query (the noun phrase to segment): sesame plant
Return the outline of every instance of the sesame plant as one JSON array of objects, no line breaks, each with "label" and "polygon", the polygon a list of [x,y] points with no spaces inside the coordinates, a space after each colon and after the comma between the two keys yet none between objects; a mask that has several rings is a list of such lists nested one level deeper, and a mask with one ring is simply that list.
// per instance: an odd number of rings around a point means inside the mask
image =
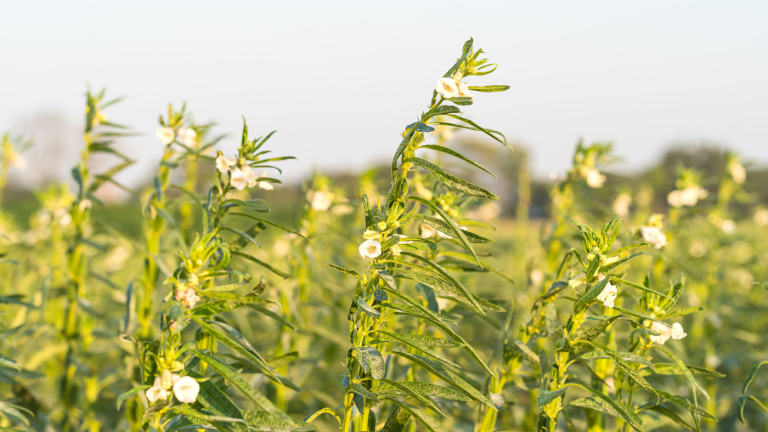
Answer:
[{"label": "sesame plant", "polygon": [[[267,288],[265,278],[254,281],[253,276],[241,270],[243,262],[252,262],[282,277],[285,273],[247,252],[248,245],[259,245],[255,238],[269,226],[292,232],[258,215],[270,211],[264,200],[241,200],[238,192],[253,187],[270,190],[281,181],[256,173],[257,169],[272,168],[271,163],[291,157],[264,157],[269,151],[262,148],[272,134],[252,140],[248,136],[248,127],[244,125],[241,143],[235,158],[227,158],[220,151],[216,157],[217,181],[210,188],[206,197],[196,198],[202,213],[202,231],[188,247],[179,250],[180,261],[177,269],[168,275],[164,285],[170,288],[164,298],[165,306],[160,313],[158,335],[154,340],[138,339],[136,343],[142,384],[118,397],[118,404],[129,397],[143,396],[150,406],[142,413],[141,423],[159,431],[173,431],[199,427],[212,427],[218,430],[312,430],[312,426],[295,420],[280,410],[245,379],[242,374],[260,374],[280,385],[299,390],[295,385],[275,370],[223,314],[245,307],[280,321],[285,319],[266,307],[271,301],[261,296]],[[168,145],[172,143],[184,116],[172,114],[157,135]],[[239,409],[226,393],[229,386],[237,389],[259,409],[255,411]],[[234,219],[249,219],[252,225],[243,231],[234,227]],[[194,339],[185,338],[194,329]]]},{"label": "sesame plant", "polygon": [[[467,305],[481,315],[503,309],[472,294],[451,271],[438,262],[438,245],[426,236],[408,236],[409,226],[425,224],[433,232],[440,231],[457,249],[454,253],[459,261],[482,267],[482,262],[472,244],[489,241],[483,237],[460,228],[456,220],[465,197],[497,199],[494,194],[483,188],[453,175],[418,155],[419,150],[431,150],[447,154],[484,170],[481,166],[455,151],[440,145],[425,144],[426,134],[435,130],[431,125],[457,127],[481,132],[506,146],[503,135],[462,117],[459,107],[473,104],[471,91],[484,92],[505,91],[508,86],[469,87],[462,79],[490,74],[497,66],[480,57],[482,50],[473,50],[473,41],[469,39],[456,63],[438,81],[427,110],[413,123],[406,127],[392,162],[390,189],[383,206],[379,199],[374,204],[364,195],[365,224],[364,241],[359,247],[360,256],[366,260],[366,271],[360,272],[335,266],[337,270],[354,276],[357,280],[347,315],[350,347],[346,357],[347,374],[341,381],[346,390],[343,415],[338,415],[342,431],[402,431],[410,418],[432,431],[447,431],[440,421],[428,412],[445,417],[444,413],[431,397],[462,401],[475,400],[496,409],[488,398],[451,369],[459,365],[450,358],[438,352],[444,348],[461,348],[487,373],[494,375],[476,350],[450,327],[457,322],[441,312],[435,300],[436,295]],[[408,193],[413,178],[408,174],[419,168],[431,172],[436,180],[430,199]],[[419,333],[404,333],[395,328],[397,315],[406,316],[439,329],[448,338],[438,338]],[[414,281],[431,305],[426,306],[407,292],[407,280]],[[417,368],[438,378],[450,385],[453,389],[417,379]],[[386,421],[379,422],[373,409],[375,405],[385,403],[393,407]],[[395,359],[403,359],[409,367],[403,371],[395,371]],[[314,417],[325,412],[335,413],[329,408],[317,412]],[[397,380],[405,371],[406,380]],[[397,349],[397,345],[405,345],[406,350]]]}]

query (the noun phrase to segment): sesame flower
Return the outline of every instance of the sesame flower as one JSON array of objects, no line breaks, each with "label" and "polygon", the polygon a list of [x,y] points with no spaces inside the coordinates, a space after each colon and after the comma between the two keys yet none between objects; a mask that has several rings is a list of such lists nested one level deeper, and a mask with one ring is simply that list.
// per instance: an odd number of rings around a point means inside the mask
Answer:
[{"label": "sesame flower", "polygon": [[145,394],[147,398],[150,403],[154,403],[159,400],[165,400],[169,397],[169,393],[162,385],[162,380],[160,376],[157,376],[154,381],[153,386],[146,390]]},{"label": "sesame flower", "polygon": [[233,157],[234,158],[226,158],[220,151],[215,161],[216,167],[219,172],[224,173],[228,171],[230,166],[235,166],[237,163],[237,158]]},{"label": "sesame flower", "polygon": [[442,97],[446,99],[453,98],[458,96],[460,91],[457,85],[455,80],[452,78],[440,78],[437,82],[435,87],[435,91]]},{"label": "sesame flower", "polygon": [[377,241],[381,239],[381,235],[378,231],[369,229],[364,232],[363,237],[364,239],[369,240],[377,240]]},{"label": "sesame flower", "polygon": [[530,272],[530,273],[529,277],[532,285],[537,286],[541,284],[543,282],[544,278],[544,274],[542,270],[540,269],[535,269]]},{"label": "sesame flower", "polygon": [[156,133],[156,137],[160,140],[162,144],[167,145],[172,143],[175,139],[175,133],[173,128],[167,127],[157,129]]},{"label": "sesame flower", "polygon": [[175,381],[173,385],[173,392],[176,399],[183,403],[194,403],[198,395],[200,388],[199,383],[193,378],[189,376],[184,376]]},{"label": "sesame flower", "polygon": [[317,190],[319,191],[309,191],[307,194],[307,198],[310,203],[312,209],[318,211],[327,211],[332,204],[333,199],[333,195],[328,192]]},{"label": "sesame flower", "polygon": [[461,97],[465,97],[472,98],[472,95],[468,93],[468,86],[467,84],[463,82],[459,82],[458,85],[458,95]]},{"label": "sesame flower", "polygon": [[726,234],[731,234],[735,231],[736,227],[736,226],[735,222],[731,219],[727,219],[722,222],[721,226],[721,230]]},{"label": "sesame flower", "polygon": [[198,143],[197,138],[197,134],[195,130],[191,128],[182,127],[178,130],[177,134],[185,146],[190,147],[196,147]]},{"label": "sesame flower", "polygon": [[699,200],[704,198],[709,195],[707,190],[697,186],[689,187],[682,190],[674,190],[668,194],[668,203],[677,208],[685,206],[695,206]]},{"label": "sesame flower", "polygon": [[359,246],[359,252],[362,258],[373,259],[381,255],[381,243],[377,241],[373,240],[367,240]]},{"label": "sesame flower", "polygon": [[615,214],[621,217],[627,217],[629,214],[629,207],[632,201],[632,197],[626,193],[620,193],[616,198],[613,204],[612,208]]},{"label": "sesame flower", "polygon": [[420,229],[421,237],[424,238],[430,238],[435,236],[436,232],[436,230],[432,227],[426,224],[427,223],[423,223],[420,225]]},{"label": "sesame flower", "polygon": [[[613,308],[614,306],[614,300],[616,299],[618,292],[617,288],[613,285],[609,281],[602,291],[597,297],[598,301],[602,302],[604,307]],[[601,280],[605,278],[601,275],[597,278]]]},{"label": "sesame flower", "polygon": [[738,160],[739,159],[734,159],[727,165],[727,169],[732,178],[735,183],[739,184],[743,184],[746,179],[746,171],[744,167]]},{"label": "sesame flower", "polygon": [[589,168],[585,174],[585,179],[588,185],[592,188],[601,188],[604,184],[607,179],[606,176],[602,175],[597,169],[593,168]]},{"label": "sesame flower", "polygon": [[660,228],[656,226],[643,226],[639,229],[644,240],[657,249],[661,249],[662,247],[667,245],[667,238],[665,234],[661,232]]},{"label": "sesame flower", "polygon": [[260,176],[251,170],[251,176],[248,183],[248,187],[253,187],[257,185],[260,189],[267,190],[273,190],[274,186],[269,182],[257,180],[262,177],[268,177],[268,174],[265,170]]},{"label": "sesame flower", "polygon": [[394,256],[400,256],[401,252],[401,248],[397,245],[395,245],[391,247],[390,250]]},{"label": "sesame flower", "polygon": [[651,325],[650,329],[660,335],[657,336],[651,335],[650,340],[655,343],[662,345],[671,338],[676,340],[680,340],[687,336],[683,328],[679,323],[675,323],[670,327],[664,324],[654,321]]},{"label": "sesame flower", "polygon": [[242,191],[252,180],[254,175],[253,171],[249,165],[245,165],[242,167],[237,167],[233,169],[230,175],[230,183],[236,190]]},{"label": "sesame flower", "polygon": [[582,273],[577,276],[569,281],[568,283],[569,287],[573,288],[573,289],[577,288],[586,283],[586,273]]}]

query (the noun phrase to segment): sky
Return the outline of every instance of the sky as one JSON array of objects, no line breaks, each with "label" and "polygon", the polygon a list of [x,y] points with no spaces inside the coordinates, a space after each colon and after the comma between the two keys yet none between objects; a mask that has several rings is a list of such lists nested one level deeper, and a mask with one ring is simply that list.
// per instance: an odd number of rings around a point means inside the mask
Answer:
[{"label": "sky", "polygon": [[[0,15],[0,130],[27,130],[37,117],[52,116],[72,126],[38,138],[41,149],[78,139],[76,131],[82,123],[84,86],[107,87],[109,94],[128,98],[106,112],[111,120],[132,126],[142,134],[120,143],[124,151],[141,162],[126,173],[128,184],[145,178],[155,168],[163,147],[154,137],[158,115],[166,111],[168,103],[185,103],[198,121],[216,120],[220,132],[238,136],[244,115],[254,135],[278,131],[270,142],[276,154],[297,155],[300,161],[284,163],[286,180],[301,178],[312,170],[357,169],[390,158],[399,142],[399,132],[427,107],[435,82],[455,60],[470,35],[499,67],[493,75],[470,78],[469,85],[510,84],[508,92],[476,95],[474,105],[463,110],[468,117],[531,149],[535,171],[542,176],[567,169],[576,140],[612,141],[623,162],[617,169],[639,169],[656,161],[670,144],[707,142],[733,149],[760,166],[768,161],[768,2],[752,1],[543,1],[396,1],[224,1],[69,1],[31,1],[4,3]],[[71,165],[77,156],[69,152],[56,159],[62,166]],[[235,137],[220,146],[228,153],[235,152]]]}]

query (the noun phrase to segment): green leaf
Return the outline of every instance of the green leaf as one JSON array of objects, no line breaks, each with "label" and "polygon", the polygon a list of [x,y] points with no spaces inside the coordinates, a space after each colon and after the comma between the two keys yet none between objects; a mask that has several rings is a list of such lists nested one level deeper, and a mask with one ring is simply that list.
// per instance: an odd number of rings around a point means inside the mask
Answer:
[{"label": "green leaf", "polygon": [[684,316],[686,315],[705,310],[701,307],[691,307],[687,308],[684,308],[672,311],[666,313],[659,318],[666,319],[674,317]]},{"label": "green leaf", "polygon": [[446,98],[445,100],[453,103],[457,105],[464,106],[472,105],[473,103],[473,98],[471,97],[456,97],[452,98]]},{"label": "green leaf", "polygon": [[622,316],[618,315],[616,316],[612,316],[608,318],[603,320],[596,325],[584,331],[579,335],[578,339],[581,340],[591,341],[598,337],[609,326],[615,321]]},{"label": "green leaf", "polygon": [[422,425],[431,432],[450,432],[442,426],[437,420],[432,417],[425,411],[411,406],[391,397],[382,398],[392,402],[415,418]]},{"label": "green leaf", "polygon": [[493,176],[493,178],[498,178],[486,168],[473,160],[466,157],[460,153],[456,151],[452,150],[447,147],[439,145],[434,145],[430,144],[428,145],[419,146],[419,149],[425,149],[432,150],[443,153],[448,154],[484,171]]},{"label": "green leaf", "polygon": [[660,296],[660,297],[671,298],[660,292],[651,289],[643,285],[639,284],[629,281],[610,276],[611,281],[618,284],[627,286],[631,287]]},{"label": "green leaf", "polygon": [[[458,238],[455,234],[454,228],[450,225],[438,218],[427,215],[413,215],[414,219],[419,219],[429,226],[453,238]],[[461,230],[470,243],[490,243],[495,241],[466,230]],[[485,265],[482,263],[481,267]]]},{"label": "green leaf", "polygon": [[656,391],[660,396],[669,401],[692,413],[697,414],[710,419],[717,420],[716,418],[707,412],[703,409],[690,403],[687,399],[667,393],[661,390],[656,389]]},{"label": "green leaf", "polygon": [[698,389],[705,397],[708,401],[710,398],[708,394],[701,384],[698,383],[692,373],[681,359],[667,349],[661,346],[653,344],[653,347],[663,352],[674,361],[677,366],[682,370],[684,375],[692,385],[694,389]]},{"label": "green leaf", "polygon": [[340,417],[336,411],[328,407],[326,407],[319,410],[310,416],[303,420],[308,423],[312,423],[316,418],[323,414],[328,414],[334,416],[337,420],[341,429],[342,425],[342,421]]},{"label": "green leaf", "polygon": [[22,370],[22,366],[17,362],[9,357],[6,356],[0,353],[0,366],[10,368],[16,369],[16,370],[20,371]]},{"label": "green leaf", "polygon": [[441,209],[429,201],[416,196],[410,196],[405,199],[413,200],[425,205],[440,216],[451,228],[453,232],[467,251],[471,253],[479,265],[482,265],[479,260],[477,254],[470,244],[465,234],[456,226],[452,222],[449,216]]},{"label": "green leaf", "polygon": [[240,206],[245,208],[259,212],[268,212],[271,210],[266,205],[263,200],[255,200],[245,201],[237,199],[228,199],[223,203],[225,208]]},{"label": "green leaf", "polygon": [[[424,307],[420,308],[411,304],[393,303],[388,303],[380,303],[379,306],[396,310],[404,314],[416,317],[416,318],[425,319],[431,322],[439,321],[443,321],[455,324],[457,323],[446,315],[438,314]],[[425,313],[423,309],[429,310],[432,314]]]},{"label": "green leaf", "polygon": [[768,407],[761,403],[758,399],[753,396],[741,396],[737,401],[737,407],[739,414],[739,418],[742,423],[746,425],[747,424],[746,420],[744,416],[744,408],[747,400],[751,400],[760,406],[768,414]]},{"label": "green leaf", "polygon": [[314,430],[317,427],[311,424],[302,422],[289,417],[285,418],[273,415],[269,412],[259,411],[243,411],[243,416],[248,426],[250,431],[277,432],[302,432]]},{"label": "green leaf", "polygon": [[297,327],[292,323],[282,316],[272,311],[260,304],[251,303],[246,306],[265,315],[279,322],[284,326],[296,331]]},{"label": "green leaf", "polygon": [[[405,383],[396,382],[391,380],[385,379],[381,379],[380,382],[384,384],[397,389],[406,394],[420,403],[443,416],[443,418],[447,416],[440,410],[438,406],[427,397],[425,397],[417,392],[413,391],[409,386],[404,385]],[[378,395],[375,388],[373,391]]]},{"label": "green leaf", "polygon": [[[385,335],[391,341],[397,341],[424,352],[428,356],[451,365],[460,369],[460,366],[452,361],[436,352],[428,347],[418,343],[418,339],[410,336],[418,336],[420,335],[400,334],[383,330],[376,330],[377,334]],[[444,338],[439,340],[445,340]]]},{"label": "green leaf", "polygon": [[357,383],[353,383],[348,385],[346,389],[346,393],[354,393],[358,394],[366,399],[371,400],[378,403],[380,401],[376,395],[369,390],[365,388],[362,384]]},{"label": "green leaf", "polygon": [[445,269],[439,265],[433,262],[429,259],[413,253],[403,251],[400,253],[404,256],[410,257],[425,264],[447,280],[458,290],[462,297],[470,301],[471,305],[482,315],[486,315],[476,298],[468,290],[463,284]]},{"label": "green leaf", "polygon": [[240,216],[252,219],[286,232],[290,233],[305,239],[306,241],[306,237],[302,235],[299,231],[279,225],[275,223],[268,220],[251,215],[243,213],[232,212],[227,214],[229,216]]},{"label": "green leaf", "polygon": [[[401,334],[398,336],[407,337],[420,346],[430,347],[451,348],[461,347],[462,344],[449,339],[433,337],[431,336],[419,334]],[[390,331],[380,330],[374,330],[377,334],[377,340],[384,342],[400,341],[397,338],[389,336]]]},{"label": "green leaf", "polygon": [[547,405],[556,399],[562,396],[567,390],[567,388],[563,388],[553,391],[544,391],[539,394],[536,400],[536,404],[537,408],[541,408]]},{"label": "green leaf", "polygon": [[[592,302],[601,294],[603,290],[609,282],[609,278],[606,277],[596,284],[586,290],[586,292],[578,298],[574,305],[574,312],[579,313],[585,310],[589,305]],[[594,258],[599,262],[599,257]],[[618,307],[614,309],[619,310]]]},{"label": "green leaf", "polygon": [[536,366],[541,367],[541,363],[539,358],[537,354],[532,351],[526,344],[519,340],[515,341],[515,345],[520,351],[523,355],[531,364]]},{"label": "green leaf", "polygon": [[122,402],[125,400],[140,392],[150,388],[150,385],[143,385],[134,388],[119,395],[116,400],[116,408],[119,412]]},{"label": "green leaf", "polygon": [[330,263],[326,263],[324,264],[342,273],[348,274],[354,276],[358,279],[360,279],[360,277],[358,273],[352,270],[346,269],[335,265]]},{"label": "green leaf", "polygon": [[424,122],[430,118],[437,116],[445,115],[450,114],[457,114],[461,113],[460,109],[457,106],[443,105],[433,108],[426,113],[422,117],[422,121]]},{"label": "green leaf", "polygon": [[405,358],[417,364],[424,369],[446,382],[473,399],[483,403],[492,409],[497,410],[494,404],[480,392],[468,383],[441,364],[433,361],[421,356],[404,352],[394,351],[391,353]]},{"label": "green leaf", "polygon": [[412,157],[403,160],[403,163],[410,163],[426,169],[432,172],[438,180],[450,188],[457,190],[465,194],[482,198],[494,200],[499,199],[496,195],[485,189],[465,180],[459,178],[445,171],[438,166],[418,157]]},{"label": "green leaf", "polygon": [[241,257],[251,261],[263,267],[284,278],[290,277],[290,275],[280,270],[275,268],[269,264],[254,257],[237,251],[233,251],[231,255]]},{"label": "green leaf", "polygon": [[583,389],[589,392],[594,396],[604,402],[617,412],[622,419],[626,422],[634,429],[640,432],[643,432],[642,426],[642,421],[636,413],[628,409],[623,405],[615,401],[608,396],[597,390],[578,383],[569,383],[565,386],[571,386]]},{"label": "green leaf", "polygon": [[201,360],[205,362],[236,387],[246,396],[255,403],[262,409],[273,416],[283,420],[293,421],[293,419],[273,405],[270,401],[255,389],[243,378],[236,372],[227,365],[213,357],[193,349],[188,350]]},{"label": "green leaf", "polygon": [[502,92],[510,89],[510,86],[506,85],[489,85],[487,86],[468,86],[468,89],[472,91],[483,92]]},{"label": "green leaf", "polygon": [[768,361],[763,361],[756,364],[752,367],[748,373],[745,381],[743,386],[742,393],[745,394],[749,386],[755,378],[760,368],[764,365],[768,364]]},{"label": "green leaf", "polygon": [[632,367],[617,353],[606,346],[594,343],[589,343],[594,347],[601,350],[615,362],[627,375],[644,389],[656,396],[658,401],[659,397],[654,388]]},{"label": "green leaf", "polygon": [[688,430],[694,431],[695,429],[686,422],[676,413],[662,405],[655,405],[657,406],[652,406],[646,409],[652,411],[657,412],[667,417],[680,426]]},{"label": "green leaf", "polygon": [[261,248],[260,244],[249,234],[246,232],[238,230],[233,228],[223,226],[218,229],[228,231],[236,234],[251,243],[254,244],[260,248]]},{"label": "green leaf", "polygon": [[381,316],[381,313],[368,304],[366,300],[361,297],[357,297],[356,302],[360,307],[364,313],[372,317],[373,318],[377,318]]},{"label": "green leaf", "polygon": [[386,365],[380,352],[373,347],[365,346],[363,347],[356,347],[355,350],[358,354],[360,363],[366,373],[370,372],[371,377],[376,380],[380,380],[384,377],[386,370]]},{"label": "green leaf", "polygon": [[[442,398],[448,400],[468,402],[472,399],[465,394],[450,388],[436,385],[428,382],[407,381],[398,383],[402,386],[406,387],[413,392],[426,396]],[[378,386],[371,390],[378,395],[386,395],[393,394],[397,395],[408,394],[398,387],[389,386],[380,382]]]},{"label": "green leaf", "polygon": [[[454,114],[448,114],[448,116],[455,119],[463,122],[475,128],[479,131],[485,134],[496,141],[511,149],[510,145],[506,143],[506,140],[502,141],[493,133],[491,131],[484,128],[475,123],[470,120]],[[500,135],[503,137],[503,135],[499,134]]]},{"label": "green leaf", "polygon": [[[656,368],[655,373],[659,375],[684,375],[684,371],[674,363],[656,363],[652,365]],[[686,365],[689,371],[695,375],[700,375],[718,378],[723,378],[727,375],[714,371],[699,367],[688,365]]]}]

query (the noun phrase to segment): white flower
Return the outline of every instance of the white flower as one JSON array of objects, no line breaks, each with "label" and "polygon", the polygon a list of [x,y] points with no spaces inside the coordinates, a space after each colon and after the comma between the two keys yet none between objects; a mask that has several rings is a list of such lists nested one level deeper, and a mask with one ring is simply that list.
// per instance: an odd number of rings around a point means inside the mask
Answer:
[{"label": "white flower", "polygon": [[[613,308],[614,306],[614,300],[616,299],[618,291],[616,287],[612,285],[609,281],[605,287],[602,291],[597,297],[598,301],[602,302],[604,307]],[[598,279],[602,279],[605,277],[601,278]]]},{"label": "white flower", "polygon": [[661,249],[662,247],[667,245],[667,238],[665,234],[661,232],[660,228],[655,226],[642,226],[640,229],[643,239],[651,245],[657,249]]},{"label": "white flower", "polygon": [[603,175],[595,168],[589,168],[585,174],[585,179],[588,185],[593,188],[601,188],[604,184],[607,178]]},{"label": "white flower", "polygon": [[670,331],[670,336],[675,340],[680,340],[686,337],[687,335],[684,331],[683,327],[678,323],[674,323]]},{"label": "white flower", "polygon": [[585,284],[586,280],[586,273],[582,273],[577,276],[569,281],[568,283],[569,287],[573,288],[577,288],[582,285]]},{"label": "white flower", "polygon": [[618,195],[613,204],[613,209],[614,213],[621,217],[625,217],[629,215],[629,207],[632,201],[632,199],[630,195],[626,193],[622,193]]},{"label": "white flower", "polygon": [[256,174],[252,169],[250,173],[248,184],[249,187],[253,187],[257,185],[260,188],[264,190],[273,190],[274,186],[269,182],[257,180],[262,177],[268,177],[268,173],[265,171],[260,175]]},{"label": "white flower", "polygon": [[241,192],[252,180],[254,173],[250,166],[246,165],[243,167],[238,167],[232,170],[230,177],[230,184],[235,188]]},{"label": "white flower", "polygon": [[310,202],[312,209],[318,211],[327,211],[330,207],[332,203],[333,199],[333,195],[329,192],[319,191],[309,191],[307,194],[307,198]]},{"label": "white flower", "polygon": [[189,376],[184,376],[176,381],[173,386],[173,392],[177,400],[183,403],[194,403],[198,395],[200,388],[199,383],[193,378]]},{"label": "white flower", "polygon": [[544,272],[540,269],[534,269],[530,274],[531,285],[537,286],[539,285],[543,282],[544,276]]},{"label": "white flower", "polygon": [[173,128],[167,127],[157,129],[156,133],[156,137],[160,140],[162,144],[167,145],[171,143],[175,140],[175,133]]},{"label": "white flower", "polygon": [[163,388],[162,384],[162,380],[160,376],[156,376],[153,386],[146,390],[146,396],[150,403],[154,403],[158,400],[164,400],[168,398],[169,394],[167,390]]},{"label": "white flower", "polygon": [[659,334],[657,336],[651,335],[650,340],[655,343],[662,345],[671,337],[671,328],[670,328],[664,324],[654,321],[651,325],[649,329]]},{"label": "white flower", "polygon": [[422,238],[430,238],[434,237],[437,231],[432,227],[426,224],[427,223],[422,223],[420,226],[420,233]]},{"label": "white flower", "polygon": [[439,138],[445,141],[452,139],[454,133],[451,127],[442,125],[436,125],[433,132]]},{"label": "white flower", "polygon": [[742,164],[737,161],[734,161],[728,164],[727,168],[734,182],[738,184],[743,184],[746,179],[746,171]]},{"label": "white flower", "polygon": [[390,248],[390,249],[393,255],[396,256],[400,256],[401,252],[401,250],[399,246],[397,245],[395,245]]},{"label": "white flower", "polygon": [[468,87],[466,83],[462,82],[461,81],[458,85],[458,92],[460,97],[467,97],[471,98],[473,96],[472,95],[468,93]]},{"label": "white flower", "polygon": [[354,212],[354,207],[348,204],[341,204],[334,206],[331,208],[331,212],[335,215],[343,216],[351,213]]},{"label": "white flower", "polygon": [[736,228],[736,225],[734,221],[730,219],[729,219],[722,221],[721,227],[722,231],[726,234],[730,234],[734,232]]},{"label": "white flower", "polygon": [[768,209],[763,208],[755,211],[753,218],[754,222],[759,226],[764,226],[768,225]]},{"label": "white flower", "polygon": [[215,161],[217,170],[222,173],[227,172],[230,166],[233,166],[237,164],[237,158],[233,157],[234,158],[226,158],[221,152],[217,157]]},{"label": "white flower", "polygon": [[453,98],[459,96],[459,89],[456,82],[453,78],[440,78],[436,84],[435,89],[441,97],[448,99],[449,98]]},{"label": "white flower", "polygon": [[668,196],[668,203],[674,207],[678,208],[684,206],[695,206],[700,198],[702,199],[708,196],[708,190],[696,186],[694,187],[689,187],[682,190],[673,190]]},{"label": "white flower", "polygon": [[195,130],[190,128],[183,127],[178,130],[177,134],[185,146],[192,148],[197,146],[198,141],[197,140],[197,134]]},{"label": "white flower", "polygon": [[359,246],[359,252],[361,257],[371,259],[378,257],[381,253],[381,243],[377,241],[373,240],[367,240]]},{"label": "white flower", "polygon": [[381,235],[378,231],[374,230],[366,230],[363,235],[363,238],[367,240],[379,240],[381,239]]}]

